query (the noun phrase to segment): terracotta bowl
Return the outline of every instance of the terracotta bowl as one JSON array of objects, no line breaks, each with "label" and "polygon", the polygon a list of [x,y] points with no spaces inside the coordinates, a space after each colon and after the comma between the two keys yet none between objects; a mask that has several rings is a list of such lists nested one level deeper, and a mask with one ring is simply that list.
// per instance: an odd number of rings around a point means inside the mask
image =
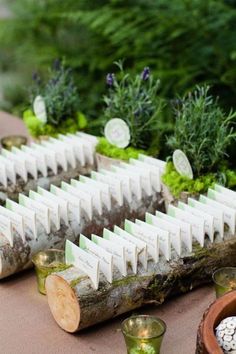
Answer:
[{"label": "terracotta bowl", "polygon": [[216,339],[215,334],[215,329],[220,322],[225,318],[231,316],[236,316],[236,289],[224,295],[212,303],[208,309],[206,310],[204,314],[198,330],[196,354],[223,354],[222,350],[219,346]]}]

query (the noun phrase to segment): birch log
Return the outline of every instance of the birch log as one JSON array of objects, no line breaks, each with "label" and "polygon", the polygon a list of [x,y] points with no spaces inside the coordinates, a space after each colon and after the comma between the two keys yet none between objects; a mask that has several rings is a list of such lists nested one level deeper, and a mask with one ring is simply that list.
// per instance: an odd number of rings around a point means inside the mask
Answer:
[{"label": "birch log", "polygon": [[26,243],[23,242],[19,235],[16,234],[14,238],[14,244],[12,248],[4,237],[0,237],[0,279],[28,268],[32,266],[31,259],[34,254],[41,250],[52,248],[64,249],[66,238],[78,244],[80,232],[89,237],[93,233],[101,236],[104,227],[111,229],[115,225],[123,226],[125,218],[132,220],[136,218],[143,219],[147,211],[152,213],[156,210],[164,211],[164,205],[160,193],[153,193],[153,195],[149,197],[145,197],[141,200],[133,199],[131,203],[125,202],[121,208],[113,199],[111,211],[104,209],[102,215],[100,215],[94,211],[92,220],[88,220],[87,216],[82,210],[81,220],[79,221],[72,217],[71,216],[69,227],[62,223],[59,231],[54,230],[49,234],[46,233],[42,227],[38,224],[38,236],[36,240],[30,232],[26,230]]},{"label": "birch log", "polygon": [[105,278],[101,275],[100,282],[98,290],[94,290],[90,280],[86,277],[82,276],[78,269],[73,267],[61,272],[55,273],[49,276],[46,281],[46,290],[50,309],[55,320],[61,328],[68,332],[75,332],[98,323],[115,317],[123,313],[131,311],[149,303],[159,304],[163,303],[165,299],[175,294],[187,292],[198,286],[211,281],[212,272],[217,268],[223,266],[236,266],[236,237],[226,235],[224,241],[215,240],[213,244],[206,240],[204,249],[194,244],[194,251],[191,255],[186,253],[182,258],[173,255],[172,261],[168,262],[161,258],[159,263],[149,262],[147,273],[139,267],[138,275],[130,275],[124,278],[116,278],[112,284],[108,283]]}]

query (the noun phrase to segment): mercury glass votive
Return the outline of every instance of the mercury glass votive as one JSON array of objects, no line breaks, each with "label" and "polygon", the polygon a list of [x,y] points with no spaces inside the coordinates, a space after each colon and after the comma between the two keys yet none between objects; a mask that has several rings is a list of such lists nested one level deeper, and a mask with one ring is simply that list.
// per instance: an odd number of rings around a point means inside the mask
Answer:
[{"label": "mercury glass votive", "polygon": [[25,136],[17,135],[12,135],[10,136],[6,136],[1,139],[1,143],[2,147],[8,150],[11,150],[13,146],[14,147],[20,148],[22,145],[26,145],[27,143],[27,138]]},{"label": "mercury glass votive", "polygon": [[122,326],[122,332],[124,336],[126,344],[127,350],[127,354],[159,354],[160,352],[161,345],[166,329],[166,324],[162,320],[158,318],[153,316],[143,315],[133,316],[123,321]]},{"label": "mercury glass votive", "polygon": [[37,280],[38,291],[42,294],[46,294],[45,283],[47,276],[54,272],[60,271],[65,269],[69,267],[65,263],[65,252],[61,250],[55,249],[47,249],[49,250],[41,251],[39,252],[32,257],[32,261],[35,266],[35,268]]},{"label": "mercury glass votive", "polygon": [[215,286],[216,298],[218,298],[228,292],[236,289],[236,267],[225,267],[219,269],[214,272],[212,277],[213,277],[214,284]]}]

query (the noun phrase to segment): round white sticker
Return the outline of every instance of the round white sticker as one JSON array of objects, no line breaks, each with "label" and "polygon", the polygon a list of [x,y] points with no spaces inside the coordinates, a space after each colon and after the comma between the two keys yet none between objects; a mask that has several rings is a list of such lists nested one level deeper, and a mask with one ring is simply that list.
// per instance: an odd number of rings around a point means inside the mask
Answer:
[{"label": "round white sticker", "polygon": [[47,115],[45,102],[42,96],[38,95],[34,100],[33,105],[33,110],[35,115],[41,122],[45,124],[47,121]]},{"label": "round white sticker", "polygon": [[124,148],[128,146],[130,142],[130,131],[128,126],[125,121],[119,118],[114,118],[110,120],[109,120],[105,126],[104,132],[105,136],[109,143],[116,146],[120,148]]},{"label": "round white sticker", "polygon": [[193,172],[189,161],[187,157],[183,151],[178,149],[174,151],[173,156],[173,161],[175,168],[180,175],[193,179]]}]

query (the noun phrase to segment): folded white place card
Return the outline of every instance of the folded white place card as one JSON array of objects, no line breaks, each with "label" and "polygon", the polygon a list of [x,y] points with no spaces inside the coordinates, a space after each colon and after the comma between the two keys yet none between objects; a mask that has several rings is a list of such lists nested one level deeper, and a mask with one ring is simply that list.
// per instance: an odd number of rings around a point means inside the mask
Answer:
[{"label": "folded white place card", "polygon": [[131,184],[130,177],[126,175],[121,175],[117,172],[114,172],[103,169],[100,169],[99,172],[106,175],[115,180],[116,180],[120,181],[123,194],[123,196],[130,204],[132,200],[132,198]]},{"label": "folded white place card", "polygon": [[192,228],[192,234],[202,247],[204,246],[205,231],[204,230],[204,220],[202,217],[198,217],[188,212],[181,209],[177,208],[172,205],[169,205],[168,210],[168,215],[172,216],[185,222],[191,224]]},{"label": "folded white place card", "polygon": [[159,238],[156,232],[154,232],[145,229],[139,225],[132,222],[126,219],[125,222],[125,231],[129,232],[132,235],[140,239],[146,243],[147,245],[147,250],[148,254],[152,257],[155,262],[159,262]]},{"label": "folded white place card", "polygon": [[145,219],[146,223],[156,226],[158,226],[160,228],[169,232],[171,244],[172,244],[178,255],[181,255],[181,231],[180,226],[176,225],[173,224],[165,220],[159,218],[154,215],[150,214],[151,213],[146,213],[145,215]]},{"label": "folded white place card", "polygon": [[106,184],[98,181],[96,181],[90,178],[80,175],[79,180],[84,183],[88,186],[89,189],[91,186],[101,191],[101,195],[103,204],[105,205],[109,212],[111,209],[111,194],[109,185]]},{"label": "folded white place card", "polygon": [[2,156],[0,156],[0,162],[5,165],[6,170],[6,174],[8,179],[14,184],[16,184],[16,175],[15,166],[13,162]]},{"label": "folded white place card", "polygon": [[4,187],[7,187],[7,175],[6,168],[5,164],[0,161],[0,181]]},{"label": "folded white place card", "polygon": [[139,160],[147,163],[151,165],[153,165],[160,168],[161,172],[161,174],[164,173],[166,165],[166,162],[152,157],[141,154],[139,154]]},{"label": "folded white place card", "polygon": [[122,190],[121,181],[117,179],[112,178],[111,176],[105,175],[104,174],[93,171],[91,173],[91,178],[95,180],[109,185],[111,193],[115,200],[117,201],[118,205],[122,206],[123,204],[123,194]]},{"label": "folded white place card", "polygon": [[167,221],[179,226],[181,231],[181,238],[183,242],[189,251],[192,252],[192,228],[190,224],[185,222],[181,220],[163,213],[158,211],[156,211],[156,217]]},{"label": "folded white place card", "polygon": [[35,149],[29,147],[25,145],[24,144],[21,148],[21,150],[25,152],[30,155],[36,159],[37,170],[40,171],[43,177],[47,177],[47,170],[46,157],[44,153]]},{"label": "folded white place card", "polygon": [[157,234],[159,239],[159,246],[162,253],[166,259],[166,260],[170,260],[171,256],[171,248],[170,235],[168,231],[164,230],[157,226],[149,224],[140,220],[136,219],[135,222],[137,224],[142,227],[146,232],[147,229],[147,232],[152,232]]},{"label": "folded white place card", "polygon": [[97,257],[100,263],[100,269],[109,283],[112,283],[113,277],[113,258],[112,254],[106,251],[106,250],[84,236],[84,235],[80,234],[80,239],[79,243],[80,247],[81,248],[87,251],[94,256]]},{"label": "folded white place card", "polygon": [[95,257],[74,244],[70,240],[66,240],[65,254],[65,258],[66,264],[72,265],[74,266],[85,273],[90,279],[93,285],[96,290],[98,289],[99,281],[99,260]]},{"label": "folded white place card", "polygon": [[7,199],[6,202],[6,208],[22,216],[23,218],[25,230],[25,232],[27,228],[31,231],[35,239],[37,239],[36,219],[36,213],[30,209],[19,204],[9,199]]},{"label": "folded white place card", "polygon": [[210,198],[215,200],[216,201],[236,210],[236,200],[235,196],[231,195],[233,196],[225,195],[224,193],[218,192],[215,190],[209,188],[208,191],[207,196]]},{"label": "folded white place card", "polygon": [[143,265],[144,269],[147,270],[147,243],[138,238],[133,236],[129,233],[119,227],[115,225],[114,228],[114,233],[118,235],[123,239],[134,244],[137,248],[138,254],[138,258],[139,262]]},{"label": "folded white place card", "polygon": [[79,222],[80,224],[81,216],[81,200],[72,194],[62,190],[54,185],[51,185],[50,188],[50,192],[51,192],[57,196],[62,198],[63,199],[68,202],[68,210],[74,217],[78,224]]},{"label": "folded white place card", "polygon": [[68,215],[69,209],[69,205],[68,201],[58,196],[57,196],[50,192],[38,186],[37,188],[37,192],[41,195],[48,199],[53,201],[54,202],[59,205],[59,213],[60,219],[62,219],[66,225],[69,225],[69,219]]},{"label": "folded white place card", "polygon": [[135,160],[137,159],[130,158],[129,160],[130,164],[134,165],[145,170],[149,170],[151,175],[151,182],[152,186],[156,192],[160,192],[161,190],[161,185],[160,172],[160,168],[156,166],[149,164],[140,160]]},{"label": "folded white place card", "polygon": [[71,136],[67,136],[60,134],[59,135],[59,139],[67,144],[70,144],[72,147],[74,151],[75,156],[78,162],[83,166],[85,166],[85,155],[83,145],[82,143],[75,139],[70,137]]},{"label": "folded white place card", "polygon": [[90,164],[92,165],[94,162],[94,149],[93,144],[89,141],[83,138],[76,135],[71,134],[67,134],[67,136],[82,144],[84,156],[85,156],[85,160]]},{"label": "folded white place card", "polygon": [[76,188],[80,191],[86,194],[91,196],[92,200],[92,205],[97,211],[100,216],[102,213],[102,203],[101,190],[98,189],[91,185],[89,187],[85,184],[87,183],[83,183],[74,179],[71,179],[71,185]]},{"label": "folded white place card", "polygon": [[42,145],[47,148],[55,152],[56,156],[56,158],[57,164],[61,166],[64,171],[67,171],[68,169],[68,165],[66,157],[65,147],[63,146],[58,145],[48,141],[42,141]]},{"label": "folded white place card", "polygon": [[27,182],[27,173],[25,159],[21,157],[20,157],[15,154],[4,149],[3,148],[1,152],[4,157],[14,162],[15,170],[18,175],[25,181],[23,182]]},{"label": "folded white place card", "polygon": [[92,197],[88,194],[67,183],[62,181],[61,185],[61,189],[73,195],[77,198],[81,200],[81,208],[85,211],[90,221],[92,218]]},{"label": "folded white place card", "polygon": [[31,146],[34,149],[39,152],[43,153],[45,157],[46,161],[47,167],[51,169],[56,176],[58,170],[57,166],[56,155],[55,151],[54,151],[39,144],[32,143]]},{"label": "folded white place card", "polygon": [[113,232],[105,228],[103,230],[103,238],[111,241],[115,243],[124,247],[125,247],[126,261],[131,263],[132,269],[135,274],[137,273],[137,258],[138,256],[137,251],[137,247],[132,243],[122,238]]},{"label": "folded white place card", "polygon": [[49,208],[49,212],[50,220],[54,225],[56,227],[56,231],[60,229],[60,222],[59,207],[59,203],[31,190],[30,189],[29,195],[30,199],[32,199],[43,204],[47,207]]},{"label": "folded white place card", "polygon": [[74,168],[76,167],[76,159],[73,147],[69,144],[58,139],[53,138],[51,137],[49,141],[57,145],[63,149],[64,149],[66,158],[69,163],[73,169]]},{"label": "folded white place card", "polygon": [[143,189],[148,196],[152,195],[152,189],[151,178],[151,174],[150,170],[146,169],[144,169],[141,167],[136,166],[121,162],[120,166],[123,168],[127,170],[137,174],[140,175],[141,179],[141,185]]},{"label": "folded white place card", "polygon": [[112,164],[111,168],[113,172],[119,173],[120,176],[126,176],[130,177],[131,188],[132,192],[136,197],[139,200],[143,199],[142,198],[141,178],[141,176],[136,173],[130,171],[120,167],[113,165]]},{"label": "folded white place card", "polygon": [[99,141],[99,140],[96,136],[89,134],[88,134],[80,131],[75,134],[79,137],[85,138],[84,139],[89,141],[93,144],[94,148],[95,148]]},{"label": "folded white place card", "polygon": [[218,192],[225,194],[227,196],[231,197],[235,199],[236,197],[236,192],[232,190],[229,189],[217,184],[215,184],[214,189]]},{"label": "folded white place card", "polygon": [[127,276],[126,256],[125,253],[125,247],[120,245],[115,244],[115,243],[93,234],[92,235],[92,241],[96,243],[98,245],[103,248],[108,252],[113,255],[113,264],[118,268],[120,272],[123,276]]},{"label": "folded white place card", "polygon": [[188,212],[196,216],[200,217],[204,219],[204,230],[206,234],[207,234],[212,242],[214,241],[214,217],[211,215],[203,211],[193,207],[187,204],[183,203],[179,201],[178,204],[178,208],[179,208]]},{"label": "folded white place card", "polygon": [[4,236],[8,241],[11,247],[13,247],[13,229],[11,220],[7,217],[2,215],[0,215],[0,235]]},{"label": "folded white place card", "polygon": [[17,232],[20,236],[22,239],[24,243],[25,241],[25,235],[24,226],[23,217],[15,212],[8,209],[4,207],[0,206],[0,215],[1,215],[7,218],[11,221],[13,230]]},{"label": "folded white place card", "polygon": [[214,227],[214,232],[218,232],[221,238],[223,238],[224,234],[224,229],[223,212],[220,210],[213,207],[208,204],[202,202],[200,197],[199,201],[194,200],[196,199],[188,198],[188,204],[193,207],[199,210],[203,211],[208,214],[212,215],[214,219],[213,223]]},{"label": "folded white place card", "polygon": [[12,152],[21,157],[24,159],[27,172],[35,179],[37,179],[38,175],[36,160],[36,158],[31,156],[31,155],[26,152],[23,151],[15,147],[12,147]]}]

